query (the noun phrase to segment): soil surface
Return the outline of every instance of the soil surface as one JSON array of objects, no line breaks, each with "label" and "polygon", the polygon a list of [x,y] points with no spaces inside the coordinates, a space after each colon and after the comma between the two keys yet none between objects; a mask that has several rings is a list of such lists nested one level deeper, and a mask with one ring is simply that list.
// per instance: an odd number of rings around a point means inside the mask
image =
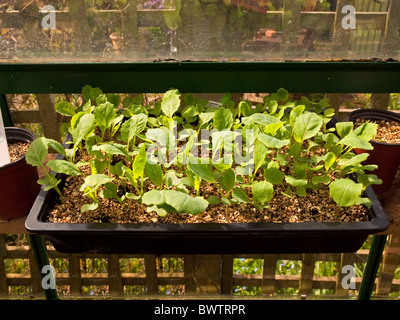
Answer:
[{"label": "soil surface", "polygon": [[19,142],[17,143],[9,144],[8,147],[11,163],[16,161],[25,155],[27,151],[30,144],[28,143],[23,143]]},{"label": "soil surface", "polygon": [[[147,207],[135,201],[125,199],[124,206],[114,199],[100,199],[100,208],[92,211],[80,212],[81,205],[92,202],[78,190],[84,179],[82,176],[67,177],[63,192],[63,201],[59,201],[51,211],[48,218],[48,222],[71,223],[104,223],[108,222],[117,223],[234,223],[269,222],[279,223],[286,222],[303,222],[307,221],[330,222],[357,221],[369,221],[368,210],[363,206],[339,207],[329,195],[329,187],[313,190],[309,190],[306,198],[294,194],[290,196],[283,195],[284,187],[278,187],[275,191],[275,196],[268,208],[257,210],[253,205],[245,204],[224,206],[224,204],[209,205],[206,212],[196,215],[170,213],[164,217],[160,217],[154,212],[147,212]],[[212,195],[218,196],[218,190],[210,183],[202,189],[203,194],[206,199]],[[155,187],[146,180],[145,191],[150,190]],[[251,200],[251,190],[244,190]]]},{"label": "soil surface", "polygon": [[259,210],[248,204],[230,205],[227,209],[224,204],[214,205],[210,204],[206,212],[198,215],[180,214],[169,214],[164,217],[160,217],[154,212],[148,213],[145,206],[133,201],[128,202],[123,206],[113,199],[102,200],[101,209],[82,213],[78,210],[84,203],[90,203],[76,189],[76,178],[70,178],[64,190],[64,202],[59,202],[50,213],[49,222],[84,223],[101,222],[124,223],[152,223],[156,222],[163,223],[233,223],[270,222],[276,223],[313,221],[328,222],[351,221],[369,221],[368,214],[366,208],[362,206],[355,206],[348,208],[339,207],[329,197],[329,189],[322,189],[311,191],[307,197],[300,197],[296,196],[288,197],[276,192],[276,197],[270,203],[270,207]]}]

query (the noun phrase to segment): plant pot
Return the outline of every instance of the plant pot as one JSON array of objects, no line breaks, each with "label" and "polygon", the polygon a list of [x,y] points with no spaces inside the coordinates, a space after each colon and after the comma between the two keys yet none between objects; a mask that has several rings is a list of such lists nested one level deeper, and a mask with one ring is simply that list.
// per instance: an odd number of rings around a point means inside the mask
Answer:
[{"label": "plant pot", "polygon": [[41,190],[26,221],[26,227],[29,232],[45,235],[58,251],[66,253],[147,254],[238,254],[297,253],[338,252],[354,252],[358,250],[369,235],[388,229],[389,224],[385,213],[372,188],[368,187],[366,191],[367,196],[372,200],[372,205],[369,211],[370,221],[354,222],[334,222],[270,223],[239,223],[235,224],[217,223],[182,224],[164,224],[158,223],[138,224],[88,223],[75,224],[46,222],[46,217],[58,195],[53,189],[48,191]]},{"label": "plant pot", "polygon": [[[386,192],[391,186],[400,164],[400,143],[389,143],[374,141],[370,141],[374,148],[373,150],[353,149],[358,154],[368,152],[370,155],[364,164],[374,164],[378,165],[378,168],[372,172],[378,176],[384,182],[380,185],[374,185],[373,187],[376,194],[380,194]],[[374,121],[384,120],[387,121],[394,121],[400,123],[400,115],[386,110],[368,109],[359,109],[349,114],[349,121],[355,122],[358,119],[362,119]]]},{"label": "plant pot", "polygon": [[[28,165],[25,160],[25,156],[16,161],[0,167],[0,220],[16,219],[27,215],[40,190],[40,186],[37,184],[38,176],[37,168]],[[7,140],[8,143],[25,142],[32,142],[36,138],[34,134],[27,130],[20,128],[8,127],[5,128]]]}]

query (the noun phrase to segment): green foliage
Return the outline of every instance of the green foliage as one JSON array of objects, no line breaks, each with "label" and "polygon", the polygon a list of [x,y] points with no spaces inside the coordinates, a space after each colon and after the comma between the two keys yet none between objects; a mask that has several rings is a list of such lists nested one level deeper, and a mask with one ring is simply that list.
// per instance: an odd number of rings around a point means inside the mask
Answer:
[{"label": "green foliage", "polygon": [[[138,201],[144,210],[157,212],[161,216],[171,213],[200,214],[210,206],[221,205],[229,206],[246,203],[260,209],[267,207],[276,194],[278,185],[284,188],[283,195],[306,196],[309,190],[328,186],[333,200],[340,206],[351,206],[357,204],[369,205],[369,201],[363,195],[366,187],[381,182],[376,176],[365,172],[375,169],[374,165],[362,166],[368,156],[367,152],[356,156],[352,148],[372,149],[370,141],[376,134],[376,124],[367,123],[355,128],[352,122],[338,122],[334,128],[327,127],[334,114],[326,98],[317,103],[303,97],[300,102],[290,101],[288,92],[282,89],[266,97],[263,104],[258,104],[254,109],[248,101],[241,101],[236,108],[228,93],[223,97],[219,108],[207,106],[208,102],[189,94],[185,94],[185,108],[181,109],[181,95],[177,89],[168,90],[160,101],[150,106],[143,105],[143,96],[121,99],[115,95],[104,94],[101,89],[85,86],[82,90],[83,104],[75,109],[69,102],[61,101],[54,106],[57,112],[71,117],[69,128],[72,140],[63,146],[52,139],[38,138],[31,145],[26,156],[28,164],[45,168],[44,161],[50,148],[59,152],[65,159],[50,160],[47,165],[52,171],[39,181],[47,190],[53,188],[61,194],[58,185],[60,181],[55,174],[60,173],[72,176],[83,176],[84,182],[80,187],[81,193],[92,201],[84,206],[81,211],[100,209],[103,199],[114,200],[123,205],[128,201]],[[81,170],[82,165],[90,165],[90,172]],[[207,194],[207,187],[218,192]],[[79,157],[83,154],[88,154],[84,161]]]}]

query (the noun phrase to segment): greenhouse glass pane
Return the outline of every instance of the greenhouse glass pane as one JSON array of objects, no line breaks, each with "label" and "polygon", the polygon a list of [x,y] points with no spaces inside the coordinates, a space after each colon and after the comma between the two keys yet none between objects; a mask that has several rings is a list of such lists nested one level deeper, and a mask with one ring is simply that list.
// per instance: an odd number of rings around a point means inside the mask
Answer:
[{"label": "greenhouse glass pane", "polygon": [[400,59],[400,1],[390,0],[14,0],[4,1],[0,2],[0,56],[1,62],[142,62],[171,60],[186,61],[254,61],[320,60]]}]

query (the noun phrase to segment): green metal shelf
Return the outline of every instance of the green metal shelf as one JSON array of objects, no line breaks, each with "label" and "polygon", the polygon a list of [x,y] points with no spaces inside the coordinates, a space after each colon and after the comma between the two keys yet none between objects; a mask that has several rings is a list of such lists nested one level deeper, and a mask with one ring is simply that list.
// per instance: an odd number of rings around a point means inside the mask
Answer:
[{"label": "green metal shelf", "polygon": [[328,93],[374,93],[395,92],[399,91],[400,77],[400,62],[354,62],[348,61],[328,62],[212,62],[172,61],[170,62],[135,63],[107,63],[29,64],[7,63],[0,64],[0,93],[79,93],[84,85],[88,84],[99,87],[105,92],[122,93],[164,92],[172,87],[178,89],[182,92],[205,93],[246,92],[273,92],[282,87],[293,93],[321,92]]}]

